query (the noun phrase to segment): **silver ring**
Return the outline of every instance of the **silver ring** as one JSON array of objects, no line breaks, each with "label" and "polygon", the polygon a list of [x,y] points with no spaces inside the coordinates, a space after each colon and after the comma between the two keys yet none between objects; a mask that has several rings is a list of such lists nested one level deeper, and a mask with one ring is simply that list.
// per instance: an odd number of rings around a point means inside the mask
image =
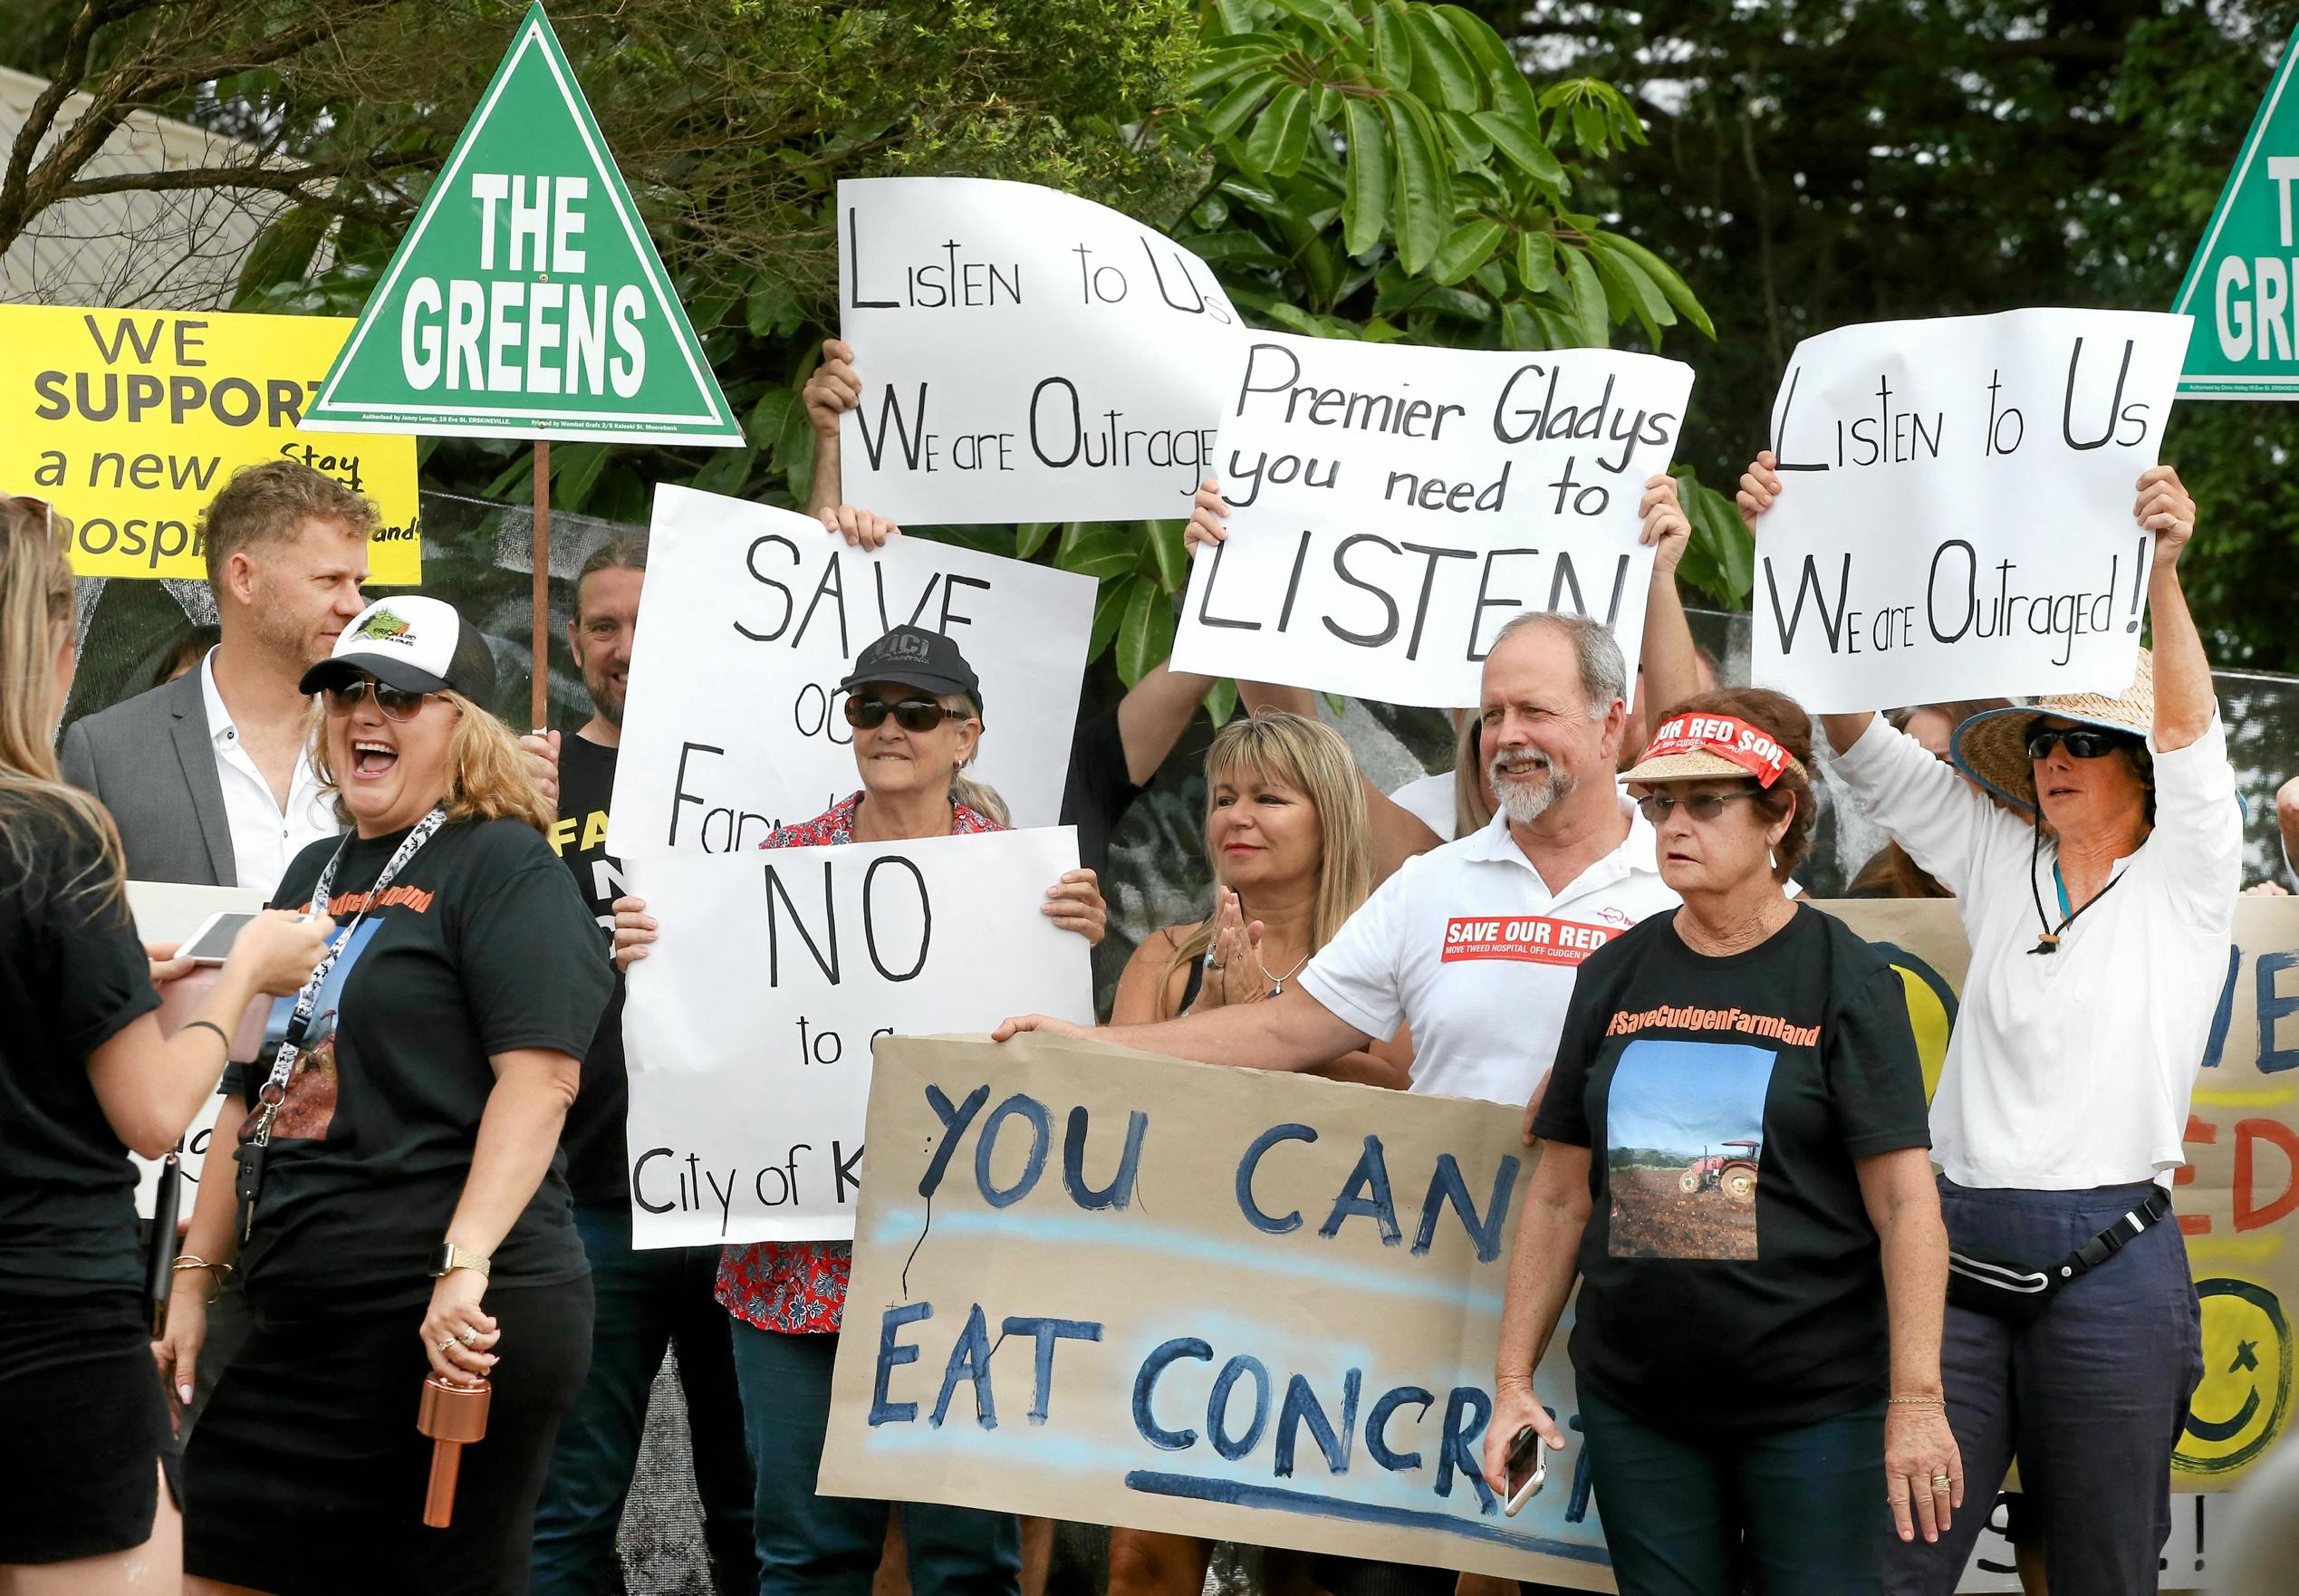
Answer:
[{"label": "silver ring", "polygon": [[443,1351],[452,1351],[457,1343],[450,1337],[437,1343],[438,1347]]},{"label": "silver ring", "polygon": [[457,1338],[466,1348],[475,1346],[479,1334],[471,1327],[467,1325],[457,1330]]}]

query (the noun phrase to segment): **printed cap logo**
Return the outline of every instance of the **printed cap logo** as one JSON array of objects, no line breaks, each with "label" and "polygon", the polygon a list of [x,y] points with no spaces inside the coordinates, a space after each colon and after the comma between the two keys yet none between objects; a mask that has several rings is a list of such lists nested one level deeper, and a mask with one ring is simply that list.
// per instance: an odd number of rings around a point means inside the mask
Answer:
[{"label": "printed cap logo", "polygon": [[418,639],[409,621],[388,610],[378,609],[356,628],[353,636],[359,639],[394,643],[412,647]]},{"label": "printed cap logo", "polygon": [[898,632],[887,636],[874,651],[877,662],[905,659],[923,662],[928,658],[929,643],[926,636],[918,633]]}]

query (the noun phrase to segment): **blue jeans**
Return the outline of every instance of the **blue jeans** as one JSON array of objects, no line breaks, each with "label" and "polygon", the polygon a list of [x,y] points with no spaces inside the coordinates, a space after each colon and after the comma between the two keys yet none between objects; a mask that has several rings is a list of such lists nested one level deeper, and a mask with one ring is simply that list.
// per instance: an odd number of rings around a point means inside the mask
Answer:
[{"label": "blue jeans", "polygon": [[755,1582],[750,1517],[753,1484],[743,1434],[726,1312],[713,1298],[719,1248],[633,1250],[627,1207],[577,1207],[573,1215],[591,1262],[596,1305],[589,1379],[563,1420],[534,1521],[531,1588],[534,1596],[592,1596],[605,1588],[622,1513],[639,1459],[651,1388],[668,1347],[675,1344],[690,1436],[691,1456],[714,1590],[720,1596],[747,1596]]},{"label": "blue jeans", "polygon": [[[1947,1311],[1942,1361],[1948,1415],[1966,1472],[1966,1507],[1938,1544],[1890,1543],[1885,1556],[1892,1596],[1943,1596],[1953,1591],[2012,1457],[2018,1458],[2025,1506],[2037,1519],[2052,1589],[2084,1596],[2151,1596],[2158,1587],[2158,1555],[2169,1531],[2169,1463],[2202,1371],[2199,1309],[2177,1220],[2169,1216],[2059,1293],[2037,1322],[2025,1329],[1951,1305]],[[2070,1191],[1969,1188],[1940,1179],[1940,1204],[1951,1246],[1977,1246],[2040,1264],[2056,1262],[2146,1198],[2147,1184]]]},{"label": "blue jeans", "polygon": [[[757,1488],[754,1515],[760,1596],[868,1596],[886,1541],[890,1505],[882,1501],[815,1495],[814,1488],[826,1437],[837,1335],[775,1333],[732,1320],[736,1373]],[[904,1503],[901,1516],[912,1596],[1017,1596],[1020,1574],[1019,1520],[1014,1515],[931,1504]]]},{"label": "blue jeans", "polygon": [[1577,1395],[1592,1486],[1619,1588],[1624,1596],[1738,1596],[1744,1589],[1765,1596],[1873,1596],[1881,1590],[1881,1552],[1876,1525],[1886,1517],[1882,1405],[1881,1401],[1838,1418],[1783,1431],[1709,1433],[1659,1428],[1623,1411],[1583,1385]]}]

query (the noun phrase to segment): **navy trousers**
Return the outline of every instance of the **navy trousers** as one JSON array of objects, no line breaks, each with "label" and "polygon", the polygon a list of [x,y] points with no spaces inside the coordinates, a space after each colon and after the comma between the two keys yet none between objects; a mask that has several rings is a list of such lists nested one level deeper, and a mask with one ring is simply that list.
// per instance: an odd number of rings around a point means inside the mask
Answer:
[{"label": "navy trousers", "polygon": [[[885,1543],[890,1505],[885,1501],[815,1495],[814,1487],[824,1447],[838,1335],[771,1332],[732,1320],[736,1370],[758,1486],[754,1517],[761,1596],[869,1596]],[[914,1502],[903,1504],[900,1515],[913,1596],[1018,1596],[1021,1531],[1015,1515]]]},{"label": "navy trousers", "polygon": [[[1967,1563],[1977,1536],[2013,1457],[2017,1457],[2025,1506],[2037,1520],[2052,1590],[2077,1596],[2152,1596],[2158,1588],[2160,1551],[2169,1531],[2169,1467],[2202,1370],[2199,1310],[2179,1226],[2168,1216],[2103,1264],[2063,1287],[2037,1322],[2024,1329],[1950,1305],[1941,1359],[1948,1414],[1966,1472],[1966,1508],[1938,1543],[1887,1542],[1887,1588],[1892,1596],[1948,1596]],[[1939,1197],[1951,1247],[1972,1245],[2036,1264],[2054,1263],[2146,1199],[2147,1183],[2070,1192],[1965,1187],[1941,1178]]]},{"label": "navy trousers", "polygon": [[1622,1410],[1583,1384],[1577,1397],[1593,1491],[1617,1583],[1623,1596],[1874,1596],[1881,1588],[1881,1553],[1874,1526],[1888,1514],[1883,1463],[1883,1404],[1876,1402],[1838,1418],[1780,1431],[1714,1433],[1658,1427]]}]

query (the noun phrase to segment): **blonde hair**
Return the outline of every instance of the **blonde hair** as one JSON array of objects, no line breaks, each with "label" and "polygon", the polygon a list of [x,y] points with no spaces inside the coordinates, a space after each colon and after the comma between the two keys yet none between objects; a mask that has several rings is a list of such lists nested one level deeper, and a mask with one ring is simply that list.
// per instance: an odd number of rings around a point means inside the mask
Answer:
[{"label": "blonde hair", "polygon": [[1482,830],[1491,822],[1496,811],[1489,794],[1481,741],[1482,716],[1473,713],[1462,716],[1457,729],[1455,773],[1455,838],[1467,837]]},{"label": "blonde hair", "polygon": [[[993,787],[966,774],[963,762],[954,767],[949,791],[952,801],[981,813],[1002,828],[1012,828],[1012,815],[1006,802]],[[943,695],[939,700],[946,709],[961,710],[979,721],[980,707],[969,695]],[[977,733],[976,755],[979,754],[979,736]]]},{"label": "blonde hair", "polygon": [[[436,694],[460,711],[446,751],[450,782],[445,801],[450,821],[516,819],[548,837],[556,819],[555,810],[536,784],[532,759],[509,727],[493,713],[459,693],[448,689]],[[310,763],[321,789],[334,793],[334,813],[348,826],[353,818],[344,802],[327,744],[324,698],[315,701],[311,718]]]},{"label": "blonde hair", "polygon": [[[1296,714],[1269,710],[1231,722],[1217,733],[1207,755],[1207,811],[1210,819],[1216,788],[1241,778],[1261,784],[1293,788],[1307,797],[1317,815],[1321,834],[1321,857],[1310,926],[1310,952],[1321,950],[1371,892],[1370,830],[1361,773],[1348,743],[1332,728]],[[1217,911],[1178,941],[1159,979],[1160,999],[1175,971],[1209,950],[1217,933]],[[1218,881],[1221,861],[1211,860]]]},{"label": "blonde hair", "polygon": [[97,859],[62,888],[64,893],[100,893],[98,907],[109,905],[124,893],[125,870],[122,846],[111,815],[93,797],[63,783],[54,752],[58,631],[74,621],[74,583],[64,549],[72,524],[38,499],[0,498],[0,834],[18,880],[27,877],[45,843],[33,822],[43,816],[84,833],[96,845]]}]

